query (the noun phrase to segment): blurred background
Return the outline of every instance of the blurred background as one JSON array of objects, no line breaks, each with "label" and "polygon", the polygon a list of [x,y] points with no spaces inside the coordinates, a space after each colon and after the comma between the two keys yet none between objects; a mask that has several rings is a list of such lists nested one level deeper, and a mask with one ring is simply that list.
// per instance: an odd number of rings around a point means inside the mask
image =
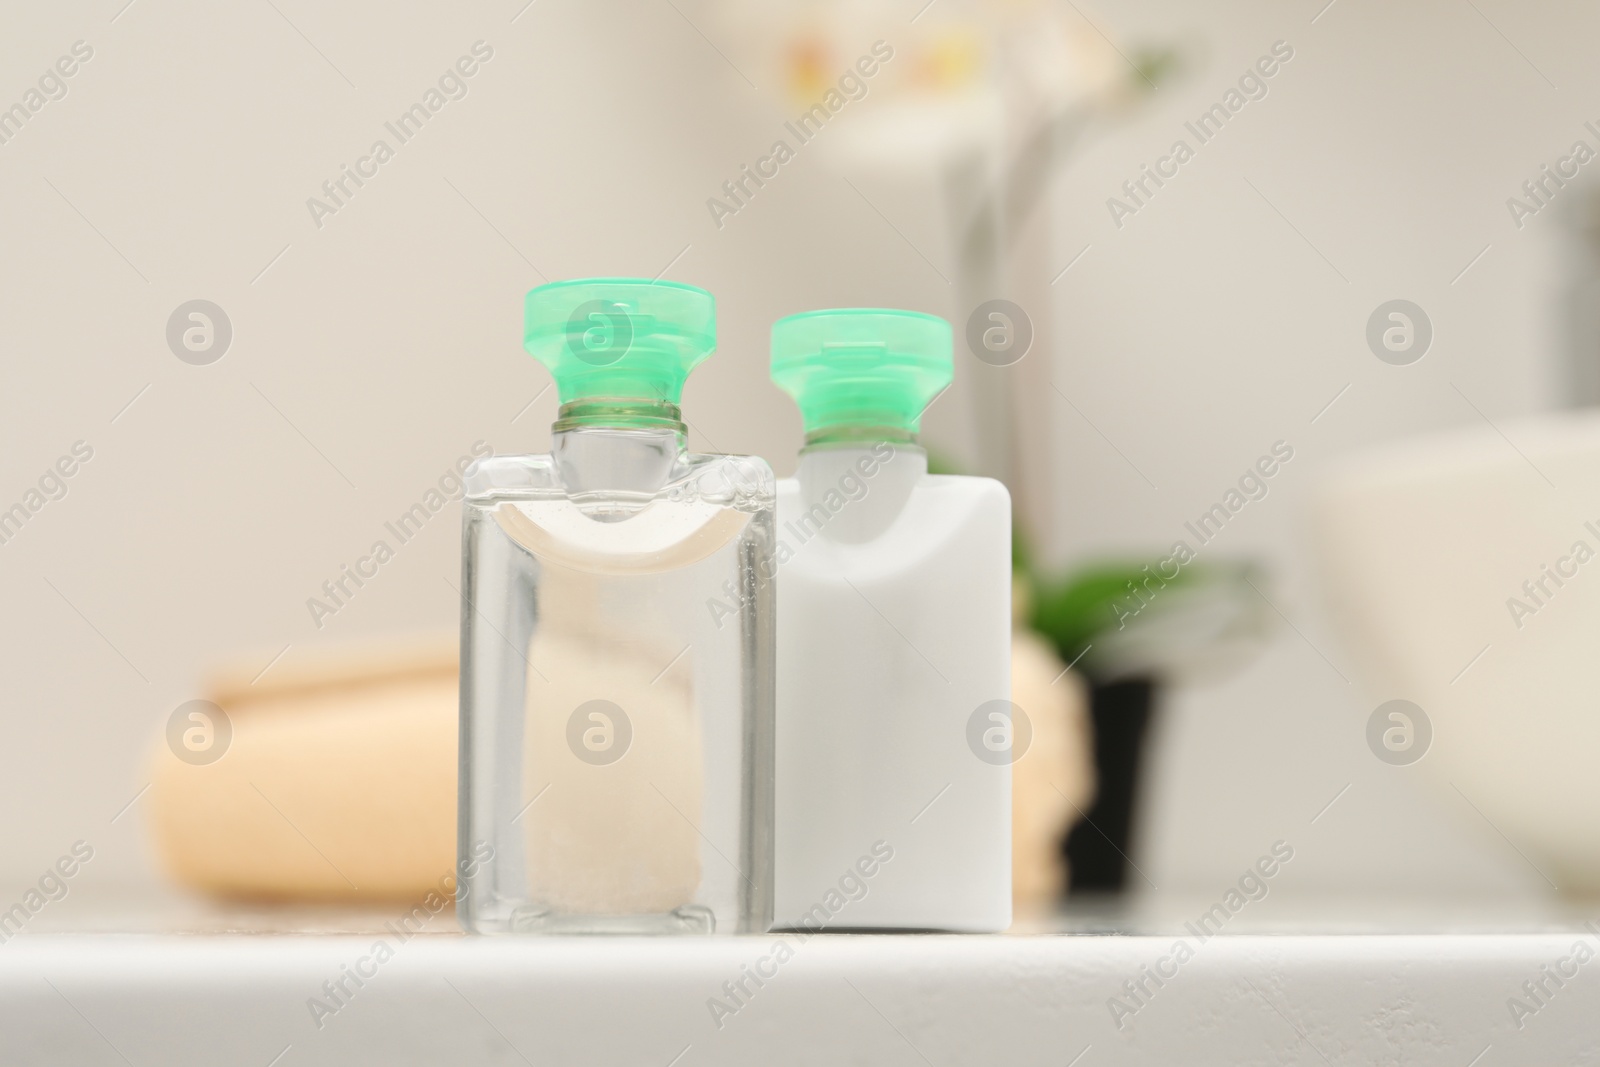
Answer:
[{"label": "blurred background", "polygon": [[[1600,516],[1591,425],[1570,410],[1600,400],[1593,175],[1575,142],[1600,151],[1600,74],[1584,51],[1600,15],[1568,0],[1207,2],[635,3],[499,0],[450,6],[113,0],[14,8],[0,42],[0,132],[0,330],[8,385],[0,402],[0,509],[23,505],[0,548],[5,698],[0,707],[0,881],[28,883],[80,838],[96,849],[78,882],[123,894],[165,885],[146,788],[174,710],[189,701],[307,676],[349,648],[450,638],[458,615],[459,519],[453,502],[400,545],[385,532],[481,442],[496,452],[543,452],[556,405],[545,371],[520,349],[521,294],[546,280],[597,275],[664,276],[706,287],[719,297],[720,352],[690,379],[684,405],[695,450],[757,453],[787,475],[802,441],[796,409],[767,379],[767,333],[776,317],[821,306],[880,305],[939,313],[956,324],[957,384],[927,412],[925,440],[947,468],[1004,477],[1016,499],[1030,617],[1097,700],[1132,681],[1147,712],[1127,839],[1128,892],[1216,896],[1277,839],[1294,843],[1279,897],[1537,903],[1587,886],[1589,711],[1583,578],[1523,593]],[[1399,765],[1368,741],[1376,708],[1412,700],[1432,721],[1425,759]],[[1131,625],[1127,583],[1182,542],[1196,549],[1186,599],[1156,597]],[[381,538],[398,550],[333,612],[308,604]],[[990,326],[1027,332],[1023,348],[979,349]],[[829,118],[802,143],[787,126],[821,101]],[[826,96],[881,41],[877,72]],[[1187,527],[1221,502],[1229,517],[1203,541]],[[422,101],[430,118],[400,138],[388,125]],[[1261,494],[1240,478],[1276,454]],[[793,157],[760,165],[784,139]]]}]

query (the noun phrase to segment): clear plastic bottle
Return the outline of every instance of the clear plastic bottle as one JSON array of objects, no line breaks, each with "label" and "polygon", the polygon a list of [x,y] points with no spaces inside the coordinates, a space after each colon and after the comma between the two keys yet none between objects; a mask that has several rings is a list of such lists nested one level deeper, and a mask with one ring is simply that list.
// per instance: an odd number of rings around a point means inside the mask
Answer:
[{"label": "clear plastic bottle", "polygon": [[733,933],[766,930],[771,910],[773,671],[772,553],[774,486],[770,468],[758,458],[687,453],[678,404],[686,375],[715,348],[714,298],[701,289],[668,282],[604,279],[556,283],[531,290],[526,299],[526,348],[551,369],[562,401],[549,455],[492,457],[468,473],[464,509],[458,907],[464,926],[475,932]]},{"label": "clear plastic bottle", "polygon": [[1001,931],[1011,922],[1011,762],[1025,750],[1027,727],[1010,702],[1011,566],[1010,498],[1004,486],[992,479],[930,475],[917,436],[921,412],[952,378],[950,325],[935,316],[892,310],[851,309],[792,315],[772,328],[772,374],[801,407],[807,438],[796,477],[778,482],[778,626],[776,927]]}]

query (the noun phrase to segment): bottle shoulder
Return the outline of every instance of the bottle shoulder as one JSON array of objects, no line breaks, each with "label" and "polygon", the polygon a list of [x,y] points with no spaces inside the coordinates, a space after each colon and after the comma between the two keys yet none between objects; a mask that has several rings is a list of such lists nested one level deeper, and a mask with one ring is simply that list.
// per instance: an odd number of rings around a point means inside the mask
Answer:
[{"label": "bottle shoulder", "polygon": [[840,553],[866,553],[874,559],[885,553],[895,567],[931,554],[1003,551],[1009,559],[1011,513],[1010,496],[1003,483],[986,478],[921,474],[907,487],[861,480],[820,487],[804,485],[799,478],[785,478],[778,483],[777,506],[780,528],[808,541],[818,536]]},{"label": "bottle shoulder", "polygon": [[556,472],[554,456],[547,454],[500,454],[481,459],[470,465],[463,477],[466,497],[505,495],[523,491],[533,491],[559,487],[559,476]]},{"label": "bottle shoulder", "polygon": [[[910,496],[933,494],[945,500],[957,499],[975,501],[979,506],[1011,508],[1011,497],[1009,490],[1004,483],[988,477],[961,475],[923,474],[910,486]],[[776,490],[780,499],[792,497],[799,498],[805,490],[800,477],[792,475],[776,480]],[[832,488],[847,499],[853,495],[854,485],[842,483],[823,488]],[[870,480],[867,484],[868,493],[871,487]]]},{"label": "bottle shoulder", "polygon": [[685,452],[682,457],[685,470],[702,474],[718,474],[748,484],[753,492],[760,492],[770,497],[776,492],[776,478],[770,465],[761,457],[749,455]]},{"label": "bottle shoulder", "polygon": [[1005,484],[996,479],[981,476],[965,475],[928,474],[923,483],[927,490],[972,497],[976,499],[1000,502],[1010,507],[1010,493]]},{"label": "bottle shoulder", "polygon": [[[770,466],[758,456],[685,452],[679,454],[653,496],[676,500],[695,499],[747,508],[771,508],[775,500],[776,480]],[[469,467],[464,476],[465,495],[470,499],[565,497],[577,490],[568,485],[559,457],[549,453],[488,456]]]}]

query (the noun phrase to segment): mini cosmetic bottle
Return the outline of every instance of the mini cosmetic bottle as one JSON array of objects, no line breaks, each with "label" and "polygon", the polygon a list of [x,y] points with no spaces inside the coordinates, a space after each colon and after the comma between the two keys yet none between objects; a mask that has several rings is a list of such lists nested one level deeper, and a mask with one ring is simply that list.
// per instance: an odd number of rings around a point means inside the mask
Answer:
[{"label": "mini cosmetic bottle", "polygon": [[931,475],[917,436],[921,412],[952,380],[951,326],[938,317],[896,310],[852,309],[805,313],[776,322],[772,336],[772,377],[800,405],[806,437],[796,476],[778,483],[776,929],[998,931],[1010,925],[1011,762],[1016,730],[1010,698],[1011,503],[1005,487],[992,479]]},{"label": "mini cosmetic bottle", "polygon": [[773,708],[773,476],[760,458],[689,453],[678,403],[686,376],[715,349],[714,298],[702,289],[664,281],[597,279],[543,285],[527,293],[525,348],[551,370],[561,403],[549,454],[486,458],[467,475],[463,536],[458,909],[465,927],[474,932],[618,933],[735,933],[767,930],[771,916]]}]

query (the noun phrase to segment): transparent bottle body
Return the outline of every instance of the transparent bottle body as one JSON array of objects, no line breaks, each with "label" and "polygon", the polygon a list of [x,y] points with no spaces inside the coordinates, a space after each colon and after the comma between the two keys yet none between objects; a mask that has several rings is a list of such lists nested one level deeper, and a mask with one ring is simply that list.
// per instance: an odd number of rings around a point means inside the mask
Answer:
[{"label": "transparent bottle body", "polygon": [[487,459],[469,477],[464,505],[458,915],[476,932],[623,933],[731,933],[764,930],[770,922],[772,883],[773,600],[771,574],[775,490],[770,470],[757,458],[687,454],[674,434],[572,430],[558,435],[555,454]]}]

